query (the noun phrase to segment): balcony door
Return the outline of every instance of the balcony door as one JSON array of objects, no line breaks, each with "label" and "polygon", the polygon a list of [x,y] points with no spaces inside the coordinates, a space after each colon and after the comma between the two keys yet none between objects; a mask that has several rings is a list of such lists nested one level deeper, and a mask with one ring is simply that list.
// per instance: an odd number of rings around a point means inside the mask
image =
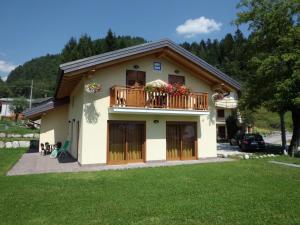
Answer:
[{"label": "balcony door", "polygon": [[144,107],[145,103],[145,98],[143,88],[145,85],[145,79],[146,73],[142,71],[128,70],[126,72],[126,85],[128,88],[126,91],[126,104],[127,106],[138,107]]},{"label": "balcony door", "polygon": [[144,71],[128,70],[126,72],[126,86],[131,87],[141,87],[145,86],[146,78],[146,73]]},{"label": "balcony door", "polygon": [[145,158],[145,122],[135,121],[108,121],[108,142],[109,140],[108,147],[108,164],[121,164],[133,162],[143,162]]},{"label": "balcony door", "polygon": [[187,160],[196,159],[197,151],[197,123],[195,122],[167,122],[166,132],[167,150],[167,160]]}]

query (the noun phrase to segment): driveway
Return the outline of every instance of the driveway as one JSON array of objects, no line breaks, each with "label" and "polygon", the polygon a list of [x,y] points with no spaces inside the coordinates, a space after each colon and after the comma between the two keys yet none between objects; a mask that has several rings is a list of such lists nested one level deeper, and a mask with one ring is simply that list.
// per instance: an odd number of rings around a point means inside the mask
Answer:
[{"label": "driveway", "polygon": [[[281,132],[279,131],[277,131],[273,133],[272,134],[265,137],[264,138],[265,142],[271,144],[281,144]],[[286,132],[286,137],[287,143],[288,145],[292,137],[292,133],[290,132]]]},{"label": "driveway", "polygon": [[217,153],[218,157],[226,157],[234,155],[241,155],[248,154],[248,155],[252,153],[241,152],[239,147],[237,146],[233,146],[228,143],[217,143]]}]

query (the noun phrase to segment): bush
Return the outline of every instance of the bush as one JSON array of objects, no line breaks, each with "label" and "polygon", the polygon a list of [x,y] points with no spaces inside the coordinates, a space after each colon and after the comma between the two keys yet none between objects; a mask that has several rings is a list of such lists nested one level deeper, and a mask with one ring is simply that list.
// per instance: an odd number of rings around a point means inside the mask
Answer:
[{"label": "bush", "polygon": [[235,134],[236,134],[239,129],[238,122],[236,114],[232,114],[234,115],[230,115],[226,120],[227,134],[228,139],[229,139],[233,138]]}]

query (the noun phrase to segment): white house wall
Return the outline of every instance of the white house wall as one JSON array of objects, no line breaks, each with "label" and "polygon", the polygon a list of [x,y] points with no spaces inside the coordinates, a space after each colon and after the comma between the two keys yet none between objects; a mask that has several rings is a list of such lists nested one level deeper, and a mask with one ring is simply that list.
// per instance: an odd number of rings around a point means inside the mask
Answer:
[{"label": "white house wall", "polygon": [[[138,60],[128,62],[103,69],[96,72],[92,79],[85,79],[85,83],[96,82],[102,84],[102,89],[100,93],[90,94],[83,92],[83,99],[81,149],[82,154],[79,158],[82,164],[103,164],[107,163],[107,120],[137,120],[146,121],[146,161],[162,160],[166,160],[166,121],[195,121],[198,125],[198,158],[216,157],[216,134],[215,107],[210,97],[213,93],[209,85],[183,69],[171,63],[165,59],[159,59],[151,57],[146,57]],[[120,85],[125,86],[126,82],[126,70],[133,70],[133,65],[138,65],[140,71],[146,71],[146,82],[148,82],[159,79],[163,80],[167,82],[169,74],[175,74],[174,71],[179,69],[180,73],[177,75],[184,75],[185,79],[186,85],[196,92],[209,92],[209,115],[194,116],[173,116],[131,115],[109,114],[108,110],[110,102],[110,88],[114,85]],[[153,72],[153,63],[158,61],[162,63],[162,72]],[[153,123],[154,119],[160,120],[158,124]]]},{"label": "white house wall", "polygon": [[57,144],[55,143],[60,142],[63,144],[68,138],[68,105],[65,105],[58,107],[54,110],[52,110],[44,114],[41,118],[40,137],[40,143],[44,143],[44,145],[47,141],[49,144]]}]

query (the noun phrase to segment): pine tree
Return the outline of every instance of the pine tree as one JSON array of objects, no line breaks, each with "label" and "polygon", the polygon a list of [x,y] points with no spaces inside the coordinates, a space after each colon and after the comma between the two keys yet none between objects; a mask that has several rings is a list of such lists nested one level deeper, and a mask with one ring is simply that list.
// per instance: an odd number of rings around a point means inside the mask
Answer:
[{"label": "pine tree", "polygon": [[78,47],[77,40],[73,37],[71,37],[69,41],[67,43],[63,49],[61,54],[62,56],[62,62],[67,62],[75,60],[79,58],[79,55],[77,47]]},{"label": "pine tree", "polygon": [[117,40],[114,33],[113,33],[111,29],[109,29],[105,38],[105,40],[104,51],[107,52],[115,50],[118,48],[117,41]]},{"label": "pine tree", "polygon": [[79,55],[79,58],[83,58],[87,57],[95,55],[94,54],[94,49],[93,42],[91,38],[91,37],[86,34],[85,34],[81,36],[78,42],[77,50]]}]

